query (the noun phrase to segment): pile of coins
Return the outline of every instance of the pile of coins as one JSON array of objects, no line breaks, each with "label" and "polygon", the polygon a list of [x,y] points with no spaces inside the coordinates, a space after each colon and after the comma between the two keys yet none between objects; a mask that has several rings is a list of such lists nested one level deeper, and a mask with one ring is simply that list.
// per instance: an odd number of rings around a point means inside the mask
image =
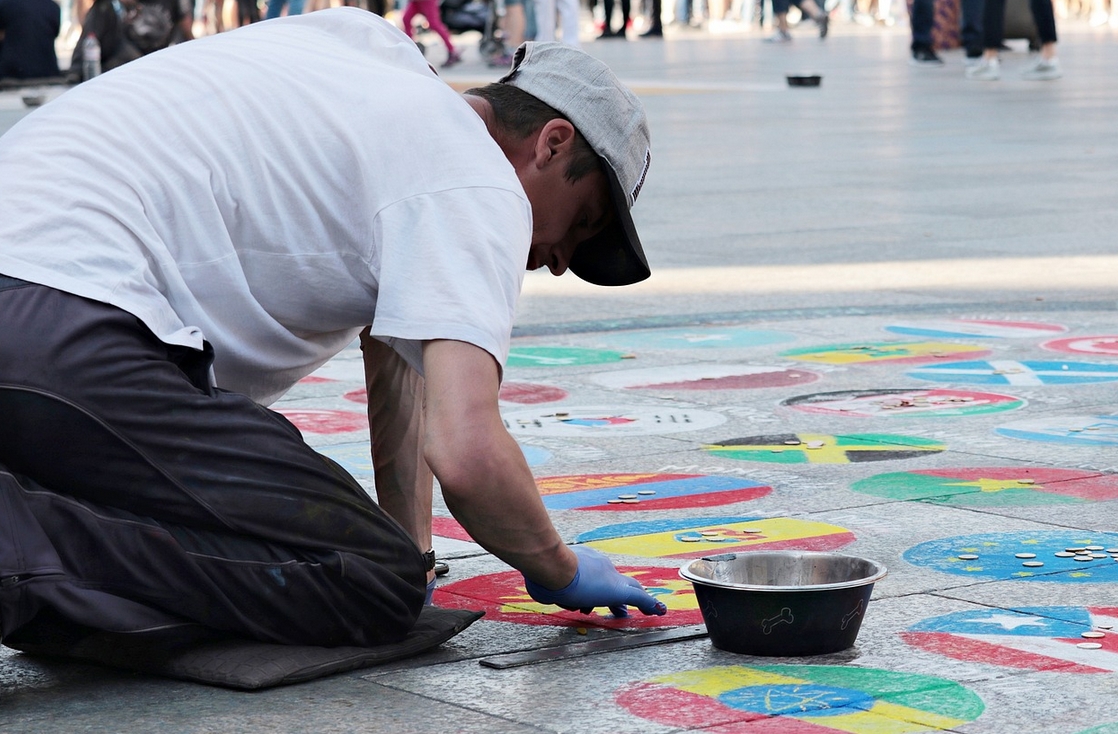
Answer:
[{"label": "pile of coins", "polygon": [[[806,443],[796,439],[789,439],[782,442],[788,446],[802,446],[810,450],[817,450],[823,448],[825,445],[825,441],[818,440],[806,442]],[[771,449],[772,453],[782,453],[784,449],[776,448]]]},{"label": "pile of coins", "polygon": [[[695,532],[688,534],[677,536],[678,540],[685,542],[706,542],[717,543],[739,541],[744,539],[740,536],[743,534],[747,536],[761,536],[763,531],[751,529],[744,529],[740,531],[732,531],[734,536],[725,536],[722,531],[716,530],[708,530]],[[745,540],[751,539],[746,536]]]},{"label": "pile of coins", "polygon": [[910,408],[917,408],[940,407],[946,404],[974,402],[974,398],[967,396],[934,396],[930,397],[920,396],[910,398],[894,397],[879,402],[878,407],[883,410],[892,410]]},{"label": "pile of coins", "polygon": [[1111,559],[1118,561],[1118,547],[1107,548],[1101,545],[1088,545],[1090,546],[1072,547],[1068,547],[1063,551],[1056,552],[1054,557],[1065,558],[1071,558],[1075,561],[1080,562],[1088,562],[1096,560]]},{"label": "pile of coins", "polygon": [[607,504],[639,504],[640,500],[640,496],[649,496],[657,494],[654,490],[640,490],[635,494],[620,494],[615,498],[607,500]]},{"label": "pile of coins", "polygon": [[[1112,559],[1118,562],[1118,547],[1108,548],[1101,545],[1090,545],[1078,547],[1068,547],[1063,551],[1055,552],[1054,556],[1058,558],[1070,558],[1078,562],[1087,562],[1105,559]],[[1043,561],[1036,560],[1037,554],[1029,552],[1015,553],[1015,558],[1023,560],[1022,566],[1032,568],[1039,568],[1045,565]],[[958,560],[970,561],[979,559],[979,554],[966,553],[955,555]],[[1021,483],[1032,483],[1032,480],[1017,480]]]},{"label": "pile of coins", "polygon": [[[1106,624],[1097,626],[1101,629],[1087,631],[1081,633],[1081,637],[1089,640],[1093,640],[1105,638],[1106,634],[1102,629],[1110,629],[1111,625]],[[1100,649],[1104,646],[1099,642],[1090,641],[1086,642],[1077,643],[1077,647],[1083,649]]]}]

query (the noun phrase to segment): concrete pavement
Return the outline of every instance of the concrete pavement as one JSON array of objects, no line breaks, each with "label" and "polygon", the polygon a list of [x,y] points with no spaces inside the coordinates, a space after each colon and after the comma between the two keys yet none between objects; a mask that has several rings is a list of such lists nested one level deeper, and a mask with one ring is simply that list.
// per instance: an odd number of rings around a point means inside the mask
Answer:
[{"label": "concrete pavement", "polygon": [[[534,272],[527,279],[501,406],[566,540],[597,545],[653,589],[672,611],[663,619],[585,617],[534,606],[507,568],[470,542],[439,504],[436,548],[452,565],[435,596],[440,605],[485,609],[488,616],[429,656],[291,687],[249,694],[0,652],[0,731],[769,732],[1114,734],[1118,729],[1113,699],[1118,650],[1118,562],[1057,557],[1068,547],[1118,548],[1118,300],[1116,107],[1117,31],[1062,22],[1060,54],[1067,76],[1056,82],[1022,82],[1023,51],[1005,55],[1002,82],[964,81],[961,53],[948,52],[943,69],[909,67],[906,30],[836,26],[824,44],[805,26],[788,46],[769,46],[755,33],[672,33],[663,41],[586,43],[644,97],[653,129],[653,166],[634,212],[655,274],[646,284],[609,291]],[[864,555],[888,565],[889,575],[877,584],[854,649],[822,657],[769,659],[720,652],[703,638],[501,671],[477,662],[498,654],[697,624],[697,604],[675,570],[692,554],[776,544]],[[350,348],[274,406],[300,425],[309,440],[370,485],[366,433],[351,418],[361,413],[359,355]],[[473,53],[445,77],[461,88],[497,78]],[[806,70],[824,75],[819,89],[789,89],[783,75]],[[0,126],[25,114],[17,94],[0,93]],[[653,486],[638,504],[609,504],[606,497]],[[697,552],[679,537],[704,531],[722,533]],[[1044,567],[1021,566],[1030,551]]]}]

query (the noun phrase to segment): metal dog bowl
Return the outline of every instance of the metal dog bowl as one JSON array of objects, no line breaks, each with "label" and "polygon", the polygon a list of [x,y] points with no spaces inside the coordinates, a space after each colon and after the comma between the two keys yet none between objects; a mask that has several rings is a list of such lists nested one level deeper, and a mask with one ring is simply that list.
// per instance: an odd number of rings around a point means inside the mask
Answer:
[{"label": "metal dog bowl", "polygon": [[868,559],[835,553],[787,551],[733,553],[710,556],[692,561],[681,568],[680,576],[693,584],[702,615],[714,647],[731,652],[767,656],[798,656],[830,653],[847,649],[854,644],[875,583],[888,573],[884,565]]}]

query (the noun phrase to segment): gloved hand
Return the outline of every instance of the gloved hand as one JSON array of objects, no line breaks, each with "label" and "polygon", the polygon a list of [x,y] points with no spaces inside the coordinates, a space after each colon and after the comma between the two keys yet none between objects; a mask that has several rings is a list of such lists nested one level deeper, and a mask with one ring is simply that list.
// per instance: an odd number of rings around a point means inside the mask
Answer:
[{"label": "gloved hand", "polygon": [[566,587],[558,590],[550,590],[526,578],[526,590],[535,601],[544,604],[555,604],[567,610],[578,610],[585,614],[591,613],[594,607],[607,606],[616,617],[628,617],[626,605],[634,605],[646,615],[664,615],[667,611],[667,606],[651,597],[636,579],[621,574],[604,554],[585,546],[571,546],[579,561],[575,577]]}]

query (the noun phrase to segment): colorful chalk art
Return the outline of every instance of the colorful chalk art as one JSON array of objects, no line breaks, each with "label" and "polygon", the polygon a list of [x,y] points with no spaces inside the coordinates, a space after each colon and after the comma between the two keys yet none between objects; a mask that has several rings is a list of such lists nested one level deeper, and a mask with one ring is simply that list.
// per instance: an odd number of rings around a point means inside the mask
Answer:
[{"label": "colorful chalk art", "polygon": [[780,356],[793,360],[838,365],[877,363],[905,364],[934,361],[938,359],[984,356],[990,352],[984,347],[950,342],[925,341],[921,342],[877,342],[853,343],[794,349],[782,352]]},{"label": "colorful chalk art", "polygon": [[1118,335],[1105,335],[1076,337],[1054,340],[1043,343],[1041,347],[1053,351],[1075,354],[1083,354],[1097,356],[1118,357]]},{"label": "colorful chalk art", "polygon": [[918,379],[946,383],[957,383],[1018,386],[1065,385],[1087,384],[1118,381],[1118,364],[1103,364],[1086,362],[990,360],[986,361],[968,361],[929,365],[908,370],[908,376]]},{"label": "colorful chalk art", "polygon": [[982,579],[1066,583],[1118,583],[1118,534],[1069,531],[1052,531],[991,533],[950,537],[921,543],[904,552],[903,559],[913,565],[956,575]]},{"label": "colorful chalk art", "polygon": [[984,704],[977,695],[955,682],[934,676],[846,666],[806,665],[738,665],[713,667],[658,676],[622,687],[614,695],[616,703],[631,713],[658,724],[694,731],[788,734],[825,734],[830,731],[850,734],[910,734],[914,732],[952,731],[983,714]]},{"label": "colorful chalk art", "polygon": [[746,550],[834,550],[844,547],[855,540],[854,534],[845,528],[820,522],[781,517],[735,517],[718,517],[654,520],[608,525],[578,535],[576,541],[584,543],[605,553],[650,558],[695,558],[710,554]]},{"label": "colorful chalk art", "polygon": [[602,364],[621,361],[629,356],[621,352],[577,347],[549,346],[528,347],[511,347],[506,367],[511,368],[552,368]]},{"label": "colorful chalk art", "polygon": [[603,337],[604,343],[622,348],[642,350],[711,349],[748,348],[792,341],[797,337],[788,333],[731,326],[697,326],[684,328],[674,328],[612,333]]},{"label": "colorful chalk art", "polygon": [[917,437],[888,434],[854,434],[836,435],[805,433],[791,434],[772,434],[725,439],[702,447],[708,453],[723,458],[748,461],[788,464],[818,463],[823,464],[843,464],[908,459],[941,452],[947,447],[939,441]]},{"label": "colorful chalk art", "polygon": [[1118,607],[1024,607],[1011,610],[985,609],[962,611],[926,619],[912,626],[901,637],[912,646],[954,659],[1038,671],[1085,674],[1118,672],[1118,633],[1106,632],[1118,624]]},{"label": "colorful chalk art", "polygon": [[819,375],[808,370],[769,365],[741,365],[704,363],[614,371],[596,374],[591,379],[598,384],[615,389],[638,390],[736,390],[794,386],[813,382],[819,379]]},{"label": "colorful chalk art", "polygon": [[535,480],[545,506],[550,510],[602,510],[609,511],[674,510],[716,506],[752,500],[769,494],[772,490],[769,486],[736,477],[686,474],[595,474],[545,477]]},{"label": "colorful chalk art", "polygon": [[1034,322],[957,318],[959,319],[916,321],[894,324],[884,328],[889,332],[911,336],[943,338],[1013,339],[1018,338],[1042,338],[1067,331],[1066,326]]},{"label": "colorful chalk art", "polygon": [[1011,438],[1051,444],[1058,444],[1070,447],[1118,447],[1118,415],[1063,415],[1031,419],[1007,424],[996,428],[997,434]]},{"label": "colorful chalk art", "polygon": [[1118,476],[1081,470],[1055,469],[1032,467],[990,467],[974,468],[928,469],[881,474],[854,482],[850,487],[854,492],[895,500],[908,500],[963,507],[1020,506],[1085,503],[1118,499]]},{"label": "colorful chalk art", "polygon": [[701,624],[702,618],[691,583],[680,578],[676,567],[617,566],[620,572],[641,582],[649,594],[667,606],[669,612],[663,616],[648,616],[630,607],[628,618],[614,617],[606,608],[598,608],[589,614],[537,603],[527,593],[522,575],[514,571],[484,575],[450,583],[440,582],[432,601],[438,607],[472,610],[484,609],[487,620],[525,624],[616,629],[673,627]]},{"label": "colorful chalk art", "polygon": [[712,411],[666,407],[617,406],[558,406],[553,409],[542,410],[538,409],[514,411],[503,413],[504,424],[511,434],[523,436],[570,437],[603,436],[629,436],[660,435],[705,429],[720,425],[726,421],[726,416]]},{"label": "colorful chalk art", "polygon": [[1025,400],[1012,396],[992,393],[944,389],[877,389],[873,390],[852,390],[811,394],[786,399],[781,404],[803,412],[860,417],[900,417],[917,416],[940,417],[978,415],[1018,409],[1026,405]]}]

